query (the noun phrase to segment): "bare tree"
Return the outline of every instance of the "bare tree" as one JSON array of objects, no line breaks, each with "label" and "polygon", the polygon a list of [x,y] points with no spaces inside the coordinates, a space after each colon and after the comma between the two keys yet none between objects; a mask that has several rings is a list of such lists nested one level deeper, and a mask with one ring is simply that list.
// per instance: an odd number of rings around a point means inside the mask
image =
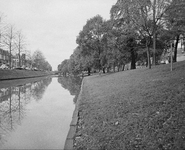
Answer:
[{"label": "bare tree", "polygon": [[7,28],[7,30],[5,34],[3,39],[3,43],[8,50],[9,52],[9,66],[11,70],[12,66],[12,52],[15,48],[15,27],[13,25],[9,25]]},{"label": "bare tree", "polygon": [[0,13],[0,48],[4,47],[3,46],[3,37],[5,33],[5,27],[4,18],[4,14]]},{"label": "bare tree", "polygon": [[21,67],[21,53],[25,52],[26,51],[25,48],[26,45],[25,38],[23,35],[21,30],[17,32],[15,38],[15,45],[18,52],[19,62],[19,67]]},{"label": "bare tree", "polygon": [[28,67],[32,68],[32,60],[31,51],[26,49],[25,52],[26,58],[26,62],[28,66]]}]

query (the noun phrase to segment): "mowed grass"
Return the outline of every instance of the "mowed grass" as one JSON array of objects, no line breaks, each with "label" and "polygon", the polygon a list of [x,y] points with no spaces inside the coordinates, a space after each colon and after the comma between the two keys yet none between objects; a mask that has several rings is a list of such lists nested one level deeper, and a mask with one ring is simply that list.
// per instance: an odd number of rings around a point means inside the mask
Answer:
[{"label": "mowed grass", "polygon": [[78,127],[75,140],[75,149],[81,150],[86,149],[114,150],[118,149],[127,150],[181,150],[185,149],[185,61],[174,64],[172,73],[170,70],[170,64],[157,66],[150,69],[146,68],[110,74],[93,76],[85,78],[84,79],[83,89],[81,97],[79,100],[79,116]]}]

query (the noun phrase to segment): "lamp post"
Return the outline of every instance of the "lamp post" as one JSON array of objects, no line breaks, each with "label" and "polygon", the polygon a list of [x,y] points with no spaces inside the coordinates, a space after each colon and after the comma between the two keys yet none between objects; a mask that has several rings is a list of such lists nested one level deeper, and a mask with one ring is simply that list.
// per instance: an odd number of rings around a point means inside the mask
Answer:
[{"label": "lamp post", "polygon": [[[171,65],[171,69],[170,69],[172,72],[173,68],[173,54],[172,56],[174,44],[175,43],[171,42],[171,52],[170,50],[171,54],[171,62],[170,60]],[[172,39],[172,41],[173,41],[173,40]]]},{"label": "lamp post", "polygon": [[183,36],[183,41],[184,51],[185,53],[185,36]]}]

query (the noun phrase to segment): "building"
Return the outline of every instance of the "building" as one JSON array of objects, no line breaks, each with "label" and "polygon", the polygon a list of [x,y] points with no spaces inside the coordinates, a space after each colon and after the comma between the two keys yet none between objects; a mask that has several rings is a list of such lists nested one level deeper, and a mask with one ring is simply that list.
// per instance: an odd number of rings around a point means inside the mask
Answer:
[{"label": "building", "polygon": [[[12,55],[12,60],[11,58],[12,63],[11,63],[13,68],[25,66],[26,66],[26,55],[23,53],[20,58],[20,66],[19,65],[19,55],[18,54],[14,55]],[[9,64],[9,59],[10,53],[8,51],[1,49],[0,50],[0,65],[3,64],[9,65],[10,63]]]},{"label": "building", "polygon": [[16,55],[12,57],[12,66],[16,68],[19,67],[19,59],[18,55]]},{"label": "building", "polygon": [[12,57],[12,66],[15,68],[20,67],[27,66],[26,63],[26,55],[23,53],[20,57],[20,64],[19,61],[19,56],[17,53],[16,55]]},{"label": "building", "polygon": [[2,63],[6,64],[9,64],[9,52],[2,49],[0,49],[0,64],[4,64]]}]

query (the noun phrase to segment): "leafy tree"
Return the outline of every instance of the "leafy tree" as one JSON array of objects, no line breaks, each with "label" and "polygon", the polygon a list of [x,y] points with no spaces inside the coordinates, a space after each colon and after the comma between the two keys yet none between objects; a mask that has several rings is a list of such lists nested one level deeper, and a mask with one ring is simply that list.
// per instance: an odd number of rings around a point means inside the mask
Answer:
[{"label": "leafy tree", "polygon": [[[90,64],[88,65],[94,64],[94,67],[99,69],[100,71],[101,67],[101,54],[103,51],[102,45],[101,44],[101,40],[103,35],[102,31],[103,19],[101,16],[98,15],[94,17],[87,21],[86,25],[84,26],[82,31],[80,32],[78,37],[77,38],[77,43],[80,47],[82,50],[82,54],[84,58],[84,62],[86,62],[86,64]],[[88,61],[87,58],[90,60],[94,61],[92,62]],[[88,68],[88,72],[89,70],[91,66],[90,66]],[[89,59],[90,58],[92,59]]]},{"label": "leafy tree", "polygon": [[68,72],[69,74],[68,65],[69,59],[66,59],[63,61],[62,62],[59,66],[58,69],[61,73],[62,71],[62,73],[65,77],[67,74]]},{"label": "leafy tree", "polygon": [[33,60],[33,67],[35,67],[39,69],[41,69],[43,65],[43,63],[45,60],[45,58],[43,54],[40,50],[36,50],[33,54],[32,58]]},{"label": "leafy tree", "polygon": [[170,0],[151,0],[152,14],[151,14],[153,18],[152,18],[153,23],[152,27],[153,43],[153,63],[155,66],[156,62],[156,41],[158,37],[157,38],[157,33],[164,24],[164,16],[166,12],[168,9],[169,3],[170,5]]},{"label": "leafy tree", "polygon": [[72,55],[70,57],[68,65],[68,69],[71,74],[76,74],[74,75],[81,73],[83,69],[82,66],[82,62],[83,64],[81,57],[81,52],[80,47],[77,47],[74,51]]},{"label": "leafy tree", "polygon": [[[168,0],[131,0],[133,1],[125,0],[118,0],[116,4],[113,6],[111,10],[111,14],[112,18],[115,18],[115,22],[121,26],[125,31],[125,34],[128,30],[132,31],[136,31],[134,32],[139,33],[140,38],[136,40],[138,40],[144,38],[147,55],[148,63],[148,67],[151,68],[151,64],[150,60],[151,54],[151,44],[153,43],[153,61],[155,65],[156,59],[155,61],[156,49],[156,44],[157,34],[163,24],[164,23],[163,18],[168,6],[170,1]],[[152,41],[153,38],[153,42]]]},{"label": "leafy tree", "polygon": [[47,70],[51,71],[52,69],[51,65],[46,60],[43,54],[40,50],[36,50],[33,54],[32,59],[33,63],[32,66],[35,67],[40,70]]},{"label": "leafy tree", "polygon": [[165,14],[166,24],[169,34],[171,34],[171,39],[175,40],[175,48],[173,61],[176,62],[177,60],[177,48],[179,40],[181,34],[184,35],[185,29],[185,1],[183,0],[172,0],[172,1],[168,7],[168,9]]},{"label": "leafy tree", "polygon": [[131,69],[135,69],[136,67],[135,63],[136,57],[136,51],[135,46],[137,36],[135,36],[136,34],[136,29],[132,18],[134,17],[134,4],[132,1],[124,0],[118,0],[116,4],[111,8],[111,18],[113,22],[114,26],[113,28],[120,32],[122,34],[118,34],[118,36],[117,40],[119,44],[119,48],[122,48],[121,52],[125,54],[129,52],[130,53],[131,63]]}]

